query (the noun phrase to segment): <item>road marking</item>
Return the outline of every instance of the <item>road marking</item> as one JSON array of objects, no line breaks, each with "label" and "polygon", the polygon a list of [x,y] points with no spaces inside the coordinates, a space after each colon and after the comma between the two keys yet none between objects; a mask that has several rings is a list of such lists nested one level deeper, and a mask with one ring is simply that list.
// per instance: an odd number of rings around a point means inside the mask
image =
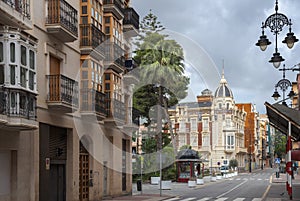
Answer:
[{"label": "road marking", "polygon": [[253,201],[262,201],[262,198],[255,198],[253,199],[251,200]]},{"label": "road marking", "polygon": [[180,201],[188,201],[196,199],[194,197],[192,198],[187,198]]},{"label": "road marking", "polygon": [[256,179],[259,180],[263,180],[260,178]]},{"label": "road marking", "polygon": [[206,197],[208,198],[203,198],[197,201],[206,201],[211,199],[211,197]]},{"label": "road marking", "polygon": [[237,198],[232,201],[242,201],[246,198]]},{"label": "road marking", "polygon": [[219,198],[214,201],[224,201],[228,199],[227,197],[222,197],[224,198]]},{"label": "road marking", "polygon": [[174,201],[180,199],[178,197],[174,197],[174,198],[167,199],[166,201]]},{"label": "road marking", "polygon": [[269,191],[271,186],[271,184],[269,184],[265,192],[262,197],[262,200],[265,198]]},{"label": "road marking", "polygon": [[239,187],[247,182],[247,181],[248,180],[244,181],[230,190],[216,197],[217,198],[219,198],[229,193]]}]

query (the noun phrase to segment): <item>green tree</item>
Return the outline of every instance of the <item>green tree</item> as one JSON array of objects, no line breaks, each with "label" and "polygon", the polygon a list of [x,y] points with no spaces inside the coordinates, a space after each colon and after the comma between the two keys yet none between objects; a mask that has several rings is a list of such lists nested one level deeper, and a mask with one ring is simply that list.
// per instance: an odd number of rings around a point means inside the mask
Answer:
[{"label": "green tree", "polygon": [[238,161],[235,159],[231,159],[229,162],[229,168],[233,168],[238,167]]},{"label": "green tree", "polygon": [[[158,21],[156,16],[150,12],[147,16],[144,17],[141,23],[141,33],[137,39],[136,45],[137,49],[135,52],[135,59],[139,64],[139,75],[140,81],[136,86],[133,98],[133,106],[140,111],[140,113],[147,121],[146,125],[152,124],[156,123],[159,133],[161,127],[158,126],[162,124],[162,118],[168,123],[168,128],[170,129],[172,140],[173,136],[170,121],[167,114],[167,108],[176,104],[182,99],[186,97],[189,82],[189,78],[184,75],[183,50],[181,46],[174,40],[168,38],[168,36],[160,33],[164,28]],[[164,111],[157,111],[157,117],[155,122],[150,117],[151,111],[156,104],[164,108]]]},{"label": "green tree", "polygon": [[275,147],[274,152],[275,156],[277,156],[277,157],[282,159],[282,157],[283,159],[286,153],[286,144],[287,140],[286,136],[278,131],[276,131],[275,134],[274,139],[274,143]]}]

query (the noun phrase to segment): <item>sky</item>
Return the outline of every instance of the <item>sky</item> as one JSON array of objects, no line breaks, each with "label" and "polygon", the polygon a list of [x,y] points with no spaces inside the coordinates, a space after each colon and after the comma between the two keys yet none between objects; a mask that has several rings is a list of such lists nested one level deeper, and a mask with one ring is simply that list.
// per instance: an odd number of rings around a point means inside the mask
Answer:
[{"label": "sky", "polygon": [[[201,94],[204,89],[208,88],[214,93],[219,83],[224,65],[224,74],[229,86],[233,93],[235,102],[238,103],[251,103],[256,105],[257,110],[261,115],[266,112],[264,104],[266,101],[270,103],[276,103],[272,97],[276,83],[283,77],[282,72],[274,68],[272,64],[268,62],[271,58],[275,50],[275,36],[271,33],[269,28],[265,29],[265,33],[272,44],[268,46],[267,51],[262,52],[259,47],[255,45],[261,35],[261,25],[271,14],[275,13],[275,0],[189,0],[185,1],[177,0],[131,0],[131,6],[136,10],[140,17],[140,22],[150,11],[159,18],[158,19],[166,29],[166,33],[173,39],[177,41],[183,48],[185,56],[185,61],[186,74],[191,78],[188,97],[183,100],[183,102],[196,101],[196,96]],[[291,68],[300,62],[300,42],[296,43],[293,49],[288,49],[282,41],[288,32],[288,28],[286,25],[278,36],[278,50],[285,60],[279,68],[285,64],[286,68]],[[299,11],[300,5],[300,0],[279,0],[278,4],[279,8],[278,12],[286,15],[293,22],[292,29],[298,39],[300,39],[300,15]],[[295,82],[296,78],[297,72],[287,71],[286,76],[291,82]],[[282,99],[282,91],[279,89],[278,91]]]}]

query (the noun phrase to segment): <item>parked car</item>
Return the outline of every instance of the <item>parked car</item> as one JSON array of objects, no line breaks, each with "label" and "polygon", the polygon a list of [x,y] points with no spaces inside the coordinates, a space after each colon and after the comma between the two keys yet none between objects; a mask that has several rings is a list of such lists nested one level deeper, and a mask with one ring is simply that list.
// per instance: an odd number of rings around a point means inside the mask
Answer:
[{"label": "parked car", "polygon": [[228,173],[229,171],[229,167],[227,166],[221,166],[220,169],[221,174],[223,175],[224,173]]}]

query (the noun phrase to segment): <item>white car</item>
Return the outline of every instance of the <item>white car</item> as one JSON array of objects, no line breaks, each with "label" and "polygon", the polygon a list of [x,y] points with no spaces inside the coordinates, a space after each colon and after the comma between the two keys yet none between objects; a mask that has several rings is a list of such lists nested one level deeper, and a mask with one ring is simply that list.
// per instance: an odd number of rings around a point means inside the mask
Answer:
[{"label": "white car", "polygon": [[222,174],[230,172],[229,171],[229,167],[227,166],[221,166],[220,169],[220,171]]}]

